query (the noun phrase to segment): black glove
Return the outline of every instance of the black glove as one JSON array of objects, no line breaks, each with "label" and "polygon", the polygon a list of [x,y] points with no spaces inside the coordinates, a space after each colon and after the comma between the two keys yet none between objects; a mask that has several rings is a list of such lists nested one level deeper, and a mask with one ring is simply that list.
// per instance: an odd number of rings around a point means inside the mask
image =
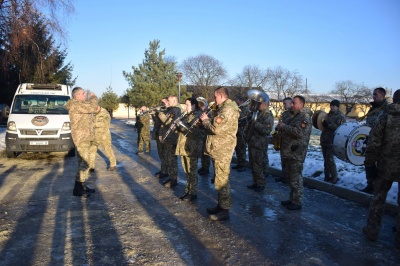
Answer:
[{"label": "black glove", "polygon": [[330,126],[329,125],[328,121],[324,120],[323,122],[323,126],[326,127]]}]

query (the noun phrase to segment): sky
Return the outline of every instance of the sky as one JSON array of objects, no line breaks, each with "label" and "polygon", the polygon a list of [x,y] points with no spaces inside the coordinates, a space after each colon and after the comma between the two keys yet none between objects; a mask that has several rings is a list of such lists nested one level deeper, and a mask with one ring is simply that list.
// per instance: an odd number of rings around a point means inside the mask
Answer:
[{"label": "sky", "polygon": [[348,80],[373,88],[379,86],[394,90],[400,89],[400,1],[396,0],[241,0],[212,0],[192,1],[172,0],[168,1],[158,0],[147,1],[127,0],[106,1],[102,0],[74,0],[76,13],[69,18],[67,29],[69,34],[67,47],[68,55],[66,62],[71,62],[74,66],[73,76],[78,78],[76,85],[92,91],[100,97],[109,85],[120,97],[130,86],[122,75],[122,71],[132,72],[132,66],[136,67],[143,61],[145,52],[152,40],[160,40],[160,49],[165,49],[166,55],[174,57],[179,64],[185,59],[203,54],[209,55],[220,61],[227,70],[230,78],[236,77],[247,65],[257,66],[262,69],[282,67],[290,71],[296,71],[305,79],[310,90],[317,93],[327,93],[333,89],[336,82]]},{"label": "sky", "polygon": [[[305,177],[314,178],[323,182],[324,174],[322,152],[319,143],[320,135],[320,131],[313,128],[313,132],[311,137],[306,159],[303,166],[303,176]],[[335,157],[339,180],[336,186],[345,187],[352,190],[359,190],[364,188],[366,184],[365,170],[363,166],[356,166]],[[279,151],[275,151],[272,145],[270,145],[268,153],[270,167],[281,169],[281,160]],[[387,196],[387,202],[393,204],[397,205],[397,200],[398,184],[394,183]],[[5,149],[5,128],[0,127],[0,152]],[[119,140],[119,144],[127,147],[131,149],[131,145],[129,141]],[[134,125],[134,120],[125,121],[126,124]],[[179,170],[182,175],[184,173],[179,162]]]}]

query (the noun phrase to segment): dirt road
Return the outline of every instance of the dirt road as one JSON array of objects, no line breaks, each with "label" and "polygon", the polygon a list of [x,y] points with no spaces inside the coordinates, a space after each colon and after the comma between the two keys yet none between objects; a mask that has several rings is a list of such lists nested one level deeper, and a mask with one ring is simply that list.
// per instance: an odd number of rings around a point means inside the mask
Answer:
[{"label": "dirt road", "polygon": [[234,203],[231,213],[231,220],[226,222],[213,222],[208,219],[205,209],[216,204],[216,194],[209,177],[199,177],[198,200],[196,204],[183,202],[177,198],[184,192],[185,180],[182,168],[179,173],[179,185],[173,189],[165,188],[153,174],[158,171],[159,161],[154,144],[149,155],[136,155],[136,134],[131,127],[118,120],[113,120],[112,127],[113,144],[118,163],[116,172],[107,171],[108,160],[100,150],[96,163],[96,171],[92,173],[88,182],[97,192],[85,200],[72,195],[77,158],[70,158],[62,154],[24,154],[14,159],[0,158],[0,265],[352,265],[400,265],[400,251],[394,249],[394,236],[392,229],[396,219],[386,214],[378,242],[372,243],[364,239],[360,229],[365,223],[368,210],[364,207],[316,190],[305,189],[303,211],[291,212],[280,206],[280,201],[287,199],[289,191],[287,186],[275,182],[273,177],[267,178],[267,189],[260,193],[248,190],[245,186],[251,183],[251,170],[241,173],[232,171],[231,182]]}]

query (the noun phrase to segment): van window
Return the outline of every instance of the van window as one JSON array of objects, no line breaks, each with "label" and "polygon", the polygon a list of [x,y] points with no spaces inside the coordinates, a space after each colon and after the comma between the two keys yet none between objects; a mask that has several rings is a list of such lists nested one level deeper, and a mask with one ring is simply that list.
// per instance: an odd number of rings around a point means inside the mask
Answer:
[{"label": "van window", "polygon": [[69,96],[47,95],[17,95],[14,100],[13,106],[11,112],[15,114],[68,114],[68,111],[65,106],[67,102],[70,98]]}]

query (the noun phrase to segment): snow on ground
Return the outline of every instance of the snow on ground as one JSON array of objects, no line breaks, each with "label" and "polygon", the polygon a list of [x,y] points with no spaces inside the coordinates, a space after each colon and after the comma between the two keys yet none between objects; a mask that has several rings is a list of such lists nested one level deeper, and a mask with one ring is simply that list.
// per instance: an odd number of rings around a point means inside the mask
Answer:
[{"label": "snow on ground", "polygon": [[[321,149],[319,144],[320,132],[319,130],[313,128],[313,130],[306,158],[303,169],[303,176],[317,179],[322,181],[324,179],[323,168],[323,161]],[[336,185],[345,187],[354,190],[360,190],[366,186],[365,172],[363,166],[357,166],[339,159],[335,157],[338,172],[339,180]],[[279,169],[281,168],[281,163],[279,151],[275,151],[270,145],[269,158],[270,166]],[[394,184],[388,194],[387,201],[393,204],[397,204],[397,197],[398,185]],[[0,151],[5,150],[5,127],[0,127]],[[123,121],[129,125],[135,125],[135,120]]]}]

